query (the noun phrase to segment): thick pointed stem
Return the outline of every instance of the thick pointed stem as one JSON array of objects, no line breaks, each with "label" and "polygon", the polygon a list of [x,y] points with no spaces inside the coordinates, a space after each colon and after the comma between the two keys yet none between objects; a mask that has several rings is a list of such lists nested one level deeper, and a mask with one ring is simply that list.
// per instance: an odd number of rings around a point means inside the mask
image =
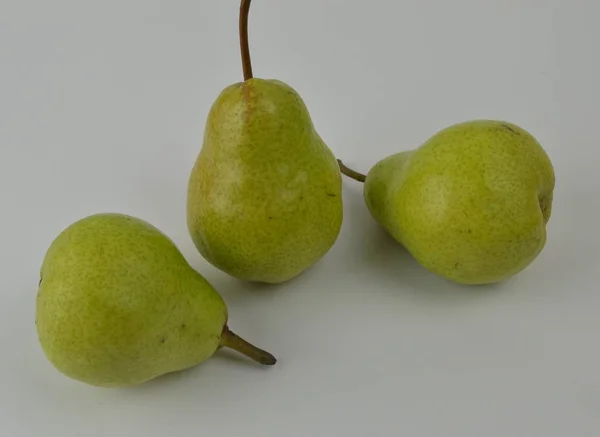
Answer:
[{"label": "thick pointed stem", "polygon": [[349,177],[357,181],[362,182],[364,183],[366,179],[366,175],[363,174],[353,170],[347,167],[342,161],[338,159],[337,161],[341,172],[348,177]]},{"label": "thick pointed stem", "polygon": [[243,72],[245,81],[253,78],[251,59],[249,46],[248,31],[248,18],[251,0],[242,0],[240,5],[239,28],[239,36],[241,52]]},{"label": "thick pointed stem", "polygon": [[257,362],[264,365],[274,365],[277,361],[275,357],[268,352],[258,348],[241,338],[231,331],[225,326],[222,333],[220,347],[226,347],[237,351]]}]

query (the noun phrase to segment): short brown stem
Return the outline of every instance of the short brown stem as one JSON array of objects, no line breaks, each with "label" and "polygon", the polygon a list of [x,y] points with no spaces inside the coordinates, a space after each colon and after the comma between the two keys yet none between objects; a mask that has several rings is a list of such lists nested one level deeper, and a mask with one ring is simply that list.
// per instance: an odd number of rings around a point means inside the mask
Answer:
[{"label": "short brown stem", "polygon": [[353,170],[347,167],[342,161],[338,159],[337,161],[341,172],[348,177],[349,177],[357,181],[362,182],[364,183],[366,179],[366,175],[363,174]]},{"label": "short brown stem", "polygon": [[223,330],[220,343],[220,347],[226,347],[237,351],[257,362],[264,365],[274,365],[277,361],[275,357],[268,352],[256,347],[235,334],[226,326],[225,326]]}]

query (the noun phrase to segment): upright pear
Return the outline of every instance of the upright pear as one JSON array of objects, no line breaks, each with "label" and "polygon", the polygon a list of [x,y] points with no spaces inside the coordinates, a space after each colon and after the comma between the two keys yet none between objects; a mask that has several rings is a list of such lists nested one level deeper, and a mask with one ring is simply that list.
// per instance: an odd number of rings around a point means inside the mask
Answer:
[{"label": "upright pear", "polygon": [[547,239],[546,227],[551,215],[555,177],[550,159],[539,143],[530,133],[511,123],[494,120],[475,120],[452,125],[438,132],[417,149],[396,154],[381,160],[364,176],[348,168],[340,161],[341,170],[351,177],[364,182],[364,199],[373,217],[426,268],[439,275],[456,282],[466,284],[484,284],[502,281],[520,272],[532,263],[544,247]]},{"label": "upright pear", "polygon": [[226,87],[212,105],[206,125],[203,144],[189,178],[187,198],[187,225],[195,245],[204,258],[221,270],[243,280],[270,283],[280,283],[295,277],[310,267],[325,255],[337,239],[343,220],[341,176],[335,157],[316,131],[306,106],[299,94],[288,85],[278,80],[253,78],[247,38],[247,22],[250,0],[242,0],[239,28],[245,81]]},{"label": "upright pear", "polygon": [[36,322],[39,341],[49,361],[64,375],[84,383],[101,387],[136,386],[164,374],[189,368],[206,360],[222,347],[233,348],[263,364],[271,365],[277,362],[272,355],[249,344],[230,331],[227,325],[228,311],[220,295],[205,279],[190,266],[171,240],[159,230],[143,220],[122,214],[105,213],[89,216],[74,223],[60,233],[50,246],[43,261],[36,305]]}]

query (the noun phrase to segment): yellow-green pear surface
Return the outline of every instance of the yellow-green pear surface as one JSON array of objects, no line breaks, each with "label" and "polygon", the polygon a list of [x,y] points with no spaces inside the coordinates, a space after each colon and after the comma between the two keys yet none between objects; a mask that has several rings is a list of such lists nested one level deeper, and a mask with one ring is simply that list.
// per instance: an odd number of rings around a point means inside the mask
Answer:
[{"label": "yellow-green pear surface", "polygon": [[74,223],[60,233],[50,246],[43,261],[36,305],[36,322],[39,341],[49,361],[62,373],[71,378],[94,386],[111,387],[138,385],[164,374],[192,367],[208,359],[221,347],[231,347],[264,364],[275,364],[275,358],[266,352],[256,348],[235,335],[227,327],[228,311],[220,295],[204,278],[191,267],[171,240],[159,230],[143,220],[122,214],[107,213],[91,215]]},{"label": "yellow-green pear surface", "polygon": [[304,102],[296,91],[282,81],[252,78],[245,25],[250,1],[242,1],[241,26],[245,81],[231,85],[223,90],[211,108],[206,125],[203,144],[189,178],[187,204],[187,223],[190,234],[199,252],[213,265],[231,275],[244,280],[271,283],[284,282],[302,273],[325,255],[337,239],[343,219],[341,184],[341,175],[335,157],[316,131]]},{"label": "yellow-green pear surface", "polygon": [[546,241],[546,226],[551,214],[555,176],[549,157],[534,137],[522,128],[507,122],[492,120],[476,120],[452,125],[438,132],[417,149],[392,155],[376,164],[364,178],[339,163],[346,174],[364,182],[364,195],[367,206],[374,218],[426,268],[439,275],[459,283],[470,284],[482,284],[498,282],[516,274],[528,266],[542,250]]}]

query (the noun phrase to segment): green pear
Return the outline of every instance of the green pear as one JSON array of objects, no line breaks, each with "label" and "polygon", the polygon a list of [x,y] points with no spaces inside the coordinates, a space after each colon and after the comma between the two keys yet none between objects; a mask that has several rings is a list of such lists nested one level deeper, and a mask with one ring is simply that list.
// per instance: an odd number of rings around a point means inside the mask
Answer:
[{"label": "green pear", "polygon": [[279,80],[253,78],[247,40],[247,18],[250,0],[243,0],[240,16],[244,74],[245,80],[226,87],[212,105],[207,119],[202,147],[193,167],[189,180],[187,198],[187,225],[194,244],[206,260],[226,273],[243,280],[268,283],[280,283],[293,278],[312,266],[326,254],[338,238],[343,218],[341,175],[334,155],[315,130],[305,103],[295,90]]},{"label": "green pear", "polygon": [[439,131],[417,149],[393,155],[379,162],[364,176],[349,169],[340,161],[341,170],[351,177],[364,182],[364,196],[367,207],[374,218],[397,241],[401,244],[427,269],[450,280],[465,284],[483,284],[500,282],[520,272],[532,263],[545,246],[547,224],[551,214],[555,176],[549,157],[534,137],[522,128],[507,122],[491,120],[477,120],[455,124]]},{"label": "green pear", "polygon": [[220,295],[205,279],[190,266],[172,241],[160,231],[145,221],[124,214],[104,213],[83,218],[63,230],[50,246],[43,261],[36,305],[36,324],[40,344],[49,361],[63,374],[73,379],[95,386],[105,387],[136,386],[164,374],[189,368],[209,359],[220,347],[230,347],[263,364],[272,365],[276,360],[272,355],[249,344],[227,329],[228,311]]}]

